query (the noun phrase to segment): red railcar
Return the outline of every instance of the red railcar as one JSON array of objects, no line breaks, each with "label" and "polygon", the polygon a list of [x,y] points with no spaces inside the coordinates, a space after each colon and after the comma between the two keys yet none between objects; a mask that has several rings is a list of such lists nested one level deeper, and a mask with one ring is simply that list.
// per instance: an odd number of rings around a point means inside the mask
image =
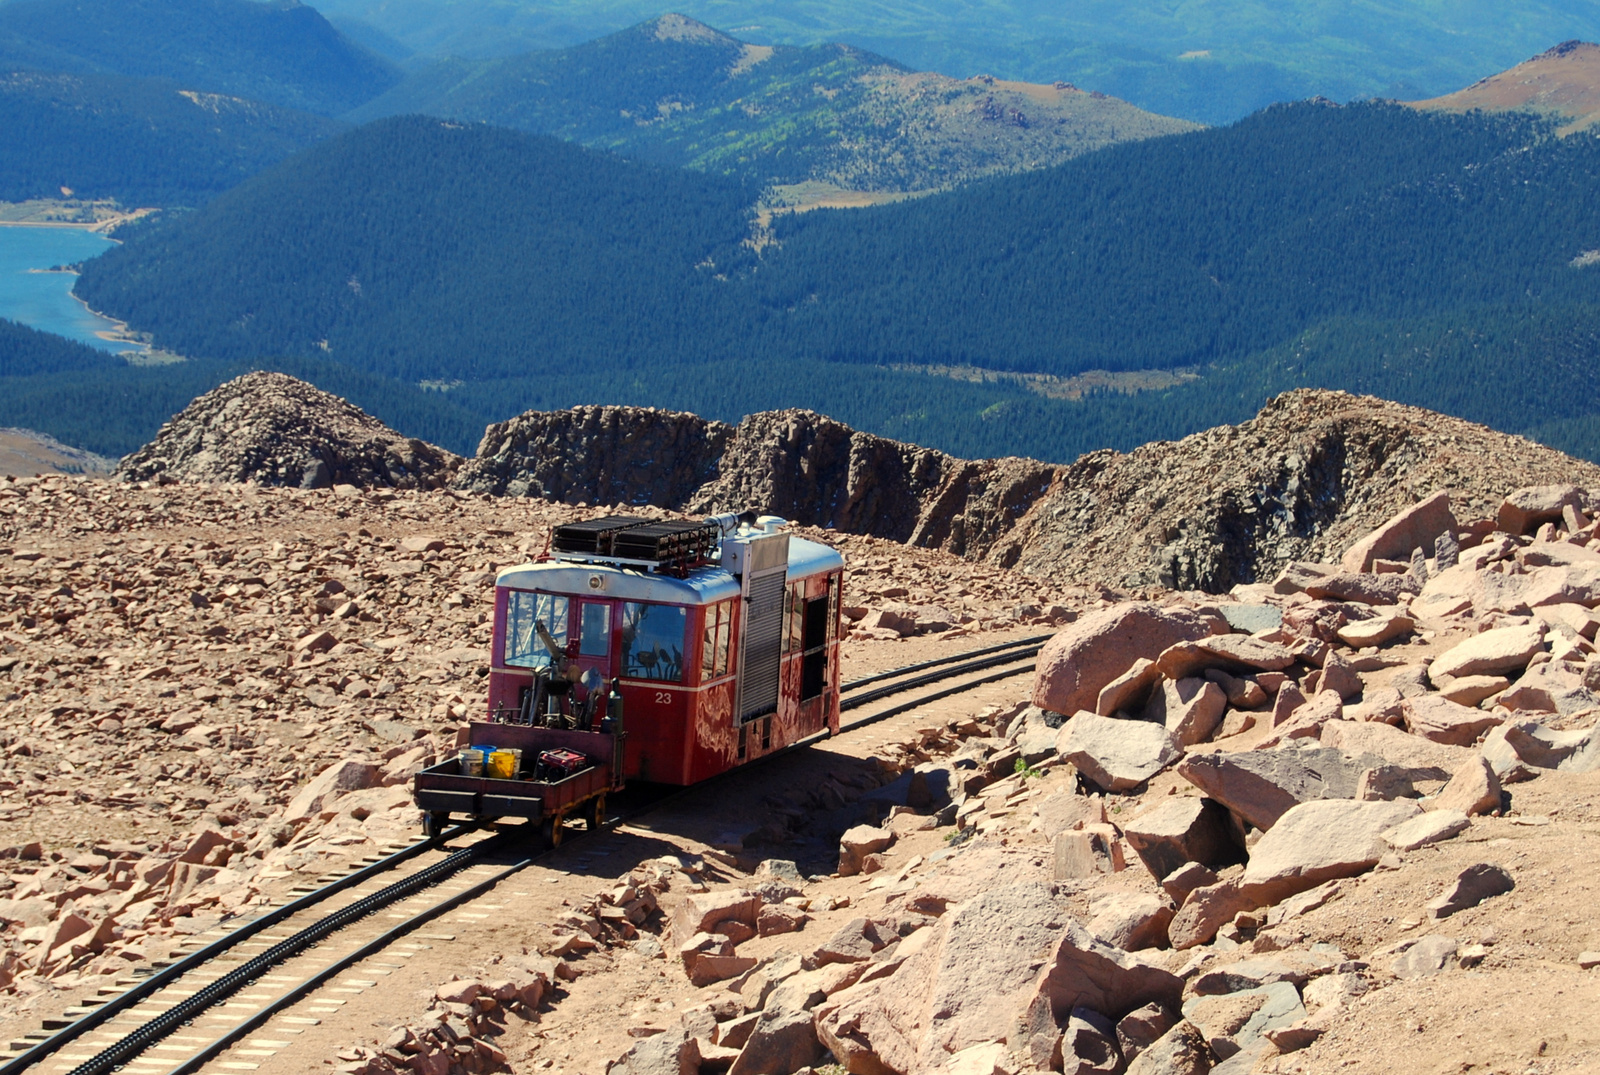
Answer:
[{"label": "red railcar", "polygon": [[[559,802],[555,788],[536,795],[538,781],[461,776],[454,760],[417,776],[417,801],[438,823],[449,813],[549,817],[552,811],[594,810],[593,797],[628,780],[687,786],[839,726],[839,661],[837,660],[843,559],[836,550],[782,531],[783,521],[771,517],[721,516],[700,523],[666,523],[617,516],[556,527],[548,554],[537,561],[502,571],[497,578],[488,714],[470,726],[470,743],[522,750],[520,776],[532,776],[533,758],[548,741],[590,756],[600,771],[585,805]],[[520,807],[506,796],[519,791],[532,802]]]}]

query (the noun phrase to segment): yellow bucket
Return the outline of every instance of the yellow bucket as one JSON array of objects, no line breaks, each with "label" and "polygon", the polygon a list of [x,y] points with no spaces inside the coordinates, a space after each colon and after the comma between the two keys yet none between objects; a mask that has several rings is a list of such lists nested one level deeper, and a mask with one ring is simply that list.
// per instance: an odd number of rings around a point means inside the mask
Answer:
[{"label": "yellow bucket", "polygon": [[507,750],[496,750],[490,753],[488,758],[486,775],[492,778],[503,779],[514,779],[517,771],[517,755],[519,751]]}]

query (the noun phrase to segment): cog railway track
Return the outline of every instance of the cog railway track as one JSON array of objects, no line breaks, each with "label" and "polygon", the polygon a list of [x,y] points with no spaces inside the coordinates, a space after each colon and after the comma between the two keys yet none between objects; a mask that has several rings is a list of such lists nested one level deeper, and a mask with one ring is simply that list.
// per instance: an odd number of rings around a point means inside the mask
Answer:
[{"label": "cog railway track", "polygon": [[[295,891],[296,898],[257,917],[201,936],[178,960],[143,969],[108,986],[0,1054],[0,1075],[102,1075],[117,1070],[148,1075],[185,1075],[215,1065],[219,1071],[248,1071],[289,1043],[283,1040],[337,1013],[344,1001],[332,994],[356,994],[380,984],[376,979],[345,975],[360,963],[360,974],[384,976],[405,965],[388,960],[409,959],[430,948],[420,941],[452,939],[420,932],[439,917],[479,897],[548,854],[534,834],[538,826],[468,824],[407,846],[390,846],[382,857],[370,857],[343,875],[319,878],[320,887]],[[1048,634],[994,645],[863,677],[841,686],[841,711],[861,714],[840,724],[841,735],[976,687],[1029,672]],[[607,823],[639,816],[688,792],[686,788],[642,803]],[[794,750],[822,739],[819,735],[787,749]]]}]

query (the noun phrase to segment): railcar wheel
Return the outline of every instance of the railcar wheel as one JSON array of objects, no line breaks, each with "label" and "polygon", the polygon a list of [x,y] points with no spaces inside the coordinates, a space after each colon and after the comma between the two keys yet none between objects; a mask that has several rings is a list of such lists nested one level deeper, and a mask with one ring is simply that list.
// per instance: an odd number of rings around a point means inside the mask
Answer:
[{"label": "railcar wheel", "polygon": [[563,818],[561,814],[557,813],[544,818],[541,824],[541,834],[546,847],[553,850],[560,846],[562,836]]},{"label": "railcar wheel", "polygon": [[598,832],[606,818],[606,797],[603,792],[593,798],[585,805],[584,816],[588,831],[592,833]]},{"label": "railcar wheel", "polygon": [[423,831],[425,838],[433,838],[439,836],[449,824],[449,814],[442,812],[429,812],[423,816]]}]

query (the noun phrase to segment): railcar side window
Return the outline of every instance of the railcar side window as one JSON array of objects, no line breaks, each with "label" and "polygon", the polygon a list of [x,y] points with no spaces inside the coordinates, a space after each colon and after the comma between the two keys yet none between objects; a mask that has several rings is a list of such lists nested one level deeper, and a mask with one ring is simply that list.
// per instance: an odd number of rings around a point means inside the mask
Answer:
[{"label": "railcar side window", "polygon": [[541,669],[550,667],[551,657],[534,627],[535,622],[542,622],[560,647],[565,647],[567,639],[569,600],[564,597],[520,591],[510,591],[507,603],[505,649],[503,660],[506,666]]},{"label": "railcar side window", "polygon": [[682,682],[687,620],[686,610],[682,607],[626,601],[623,605],[623,675],[667,682]]},{"label": "railcar side window", "polygon": [[721,608],[716,645],[716,662],[713,674],[719,678],[731,672],[731,637],[732,625],[735,612],[735,602],[730,600],[721,603]]},{"label": "railcar side window", "polygon": [[804,604],[804,581],[789,584],[785,596],[785,624],[783,652],[787,654],[801,648],[802,640],[802,627]]},{"label": "railcar side window", "polygon": [[706,611],[701,674],[702,682],[726,676],[729,666],[729,644],[733,611],[732,601],[724,601],[708,607]]}]

